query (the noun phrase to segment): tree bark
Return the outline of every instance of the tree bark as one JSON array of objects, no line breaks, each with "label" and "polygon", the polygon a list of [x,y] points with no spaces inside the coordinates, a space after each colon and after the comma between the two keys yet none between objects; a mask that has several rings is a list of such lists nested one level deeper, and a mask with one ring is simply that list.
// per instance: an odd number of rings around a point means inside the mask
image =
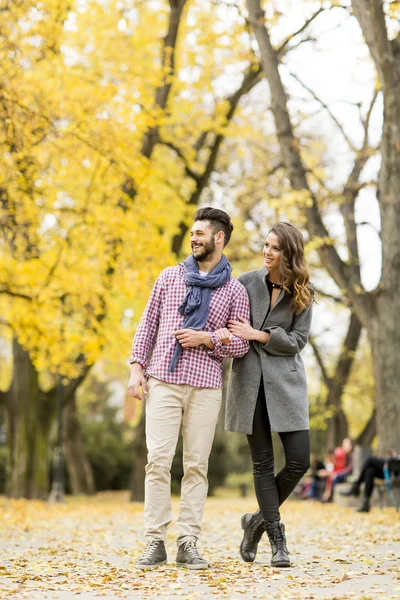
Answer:
[{"label": "tree bark", "polygon": [[40,390],[38,383],[38,374],[26,350],[14,338],[13,343],[13,361],[14,371],[11,387],[6,397],[6,407],[9,453],[7,488],[7,493],[10,497],[47,500],[49,491],[49,433],[54,414],[54,407]]},{"label": "tree bark", "polygon": [[73,494],[81,494],[92,495],[96,492],[93,474],[91,466],[87,458],[84,447],[79,419],[77,411],[75,393],[64,407],[63,426],[63,451],[69,476],[70,485]]}]

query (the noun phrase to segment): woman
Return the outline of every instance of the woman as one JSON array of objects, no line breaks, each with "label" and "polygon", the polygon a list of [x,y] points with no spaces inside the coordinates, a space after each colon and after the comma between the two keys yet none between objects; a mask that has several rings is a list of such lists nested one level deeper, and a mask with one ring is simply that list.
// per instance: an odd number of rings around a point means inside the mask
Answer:
[{"label": "woman", "polygon": [[324,493],[321,501],[325,503],[333,500],[335,485],[345,482],[350,474],[351,475],[353,470],[352,459],[353,446],[352,442],[348,437],[343,440],[342,446],[334,449],[334,459],[333,468],[327,475],[326,483]]},{"label": "woman", "polygon": [[[243,274],[239,279],[249,294],[251,309],[251,325],[243,318],[228,323],[228,329],[231,334],[251,341],[249,352],[243,357],[233,361],[227,397],[226,426],[228,430],[247,434],[253,463],[254,480],[259,509],[255,514],[245,514],[242,518],[244,536],[239,550],[244,561],[254,562],[258,543],[265,529],[268,535],[272,551],[271,565],[277,567],[290,567],[290,562],[287,549],[284,526],[280,521],[279,506],[286,500],[310,466],[310,448],[307,385],[304,366],[299,353],[307,343],[311,321],[311,307],[313,300],[313,292],[309,282],[309,275],[304,253],[304,241],[301,232],[289,223],[279,221],[269,232],[264,245],[264,265],[258,270]],[[275,476],[271,431],[278,432],[284,448],[286,461],[284,468]],[[229,343],[228,331],[218,335],[223,343]]]}]

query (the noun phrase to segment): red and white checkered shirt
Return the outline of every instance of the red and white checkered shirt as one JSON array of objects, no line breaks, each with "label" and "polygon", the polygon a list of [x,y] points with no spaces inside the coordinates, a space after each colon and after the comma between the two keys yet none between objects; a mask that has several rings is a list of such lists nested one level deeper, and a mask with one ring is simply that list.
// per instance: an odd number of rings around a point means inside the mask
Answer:
[{"label": "red and white checkered shirt", "polygon": [[222,345],[213,331],[227,326],[229,320],[237,320],[239,315],[250,321],[250,312],[249,299],[244,286],[231,276],[226,284],[212,291],[208,318],[203,330],[210,333],[214,349],[212,350],[203,345],[190,348],[184,348],[174,371],[170,372],[169,367],[177,341],[173,332],[183,328],[184,317],[177,311],[189,289],[184,280],[184,266],[181,262],[178,266],[166,268],[158,277],[146,306],[133,341],[132,353],[129,362],[143,365],[146,377],[154,377],[164,382],[181,385],[188,384],[194,387],[209,388],[222,388],[222,358],[227,357],[241,357],[249,350],[249,342],[240,338],[234,337],[230,345]]}]

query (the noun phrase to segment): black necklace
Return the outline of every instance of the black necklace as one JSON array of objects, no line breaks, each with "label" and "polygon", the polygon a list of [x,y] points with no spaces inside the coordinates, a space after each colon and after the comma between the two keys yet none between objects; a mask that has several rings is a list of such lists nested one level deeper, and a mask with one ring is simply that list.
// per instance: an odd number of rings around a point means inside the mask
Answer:
[{"label": "black necklace", "polygon": [[268,279],[267,280],[269,284],[270,284],[272,288],[283,289],[283,285],[277,284],[273,282]]}]

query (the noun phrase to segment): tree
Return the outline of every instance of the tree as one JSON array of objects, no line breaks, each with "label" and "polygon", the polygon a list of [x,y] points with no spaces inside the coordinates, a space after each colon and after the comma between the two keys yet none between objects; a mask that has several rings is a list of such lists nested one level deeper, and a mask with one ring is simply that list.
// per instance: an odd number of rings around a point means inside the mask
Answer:
[{"label": "tree", "polygon": [[[384,121],[381,148],[382,165],[379,176],[378,193],[381,220],[383,265],[380,284],[371,292],[365,292],[361,283],[356,223],[354,214],[356,193],[350,188],[339,208],[345,225],[348,256],[346,261],[341,258],[330,237],[322,217],[317,195],[310,185],[308,175],[302,158],[299,141],[295,134],[288,107],[288,97],[283,84],[279,68],[279,58],[272,44],[265,16],[258,0],[247,0],[249,20],[258,45],[264,73],[269,83],[272,109],[283,162],[293,190],[305,192],[308,198],[305,212],[310,235],[319,241],[317,254],[340,289],[345,290],[355,313],[367,331],[372,349],[377,392],[377,429],[381,453],[389,447],[397,447],[400,422],[399,398],[397,387],[397,356],[400,349],[400,334],[391,316],[398,314],[400,301],[397,292],[400,281],[400,243],[398,234],[400,222],[400,96],[397,89],[399,77],[398,56],[400,41],[398,34],[392,41],[388,36],[383,3],[372,0],[357,0],[352,3],[355,15],[361,26],[378,74],[384,100]],[[364,146],[368,138],[368,127],[366,127],[363,147],[356,150],[353,170],[355,183],[368,159]],[[368,125],[368,113],[365,120]]]},{"label": "tree", "polygon": [[327,424],[327,448],[334,448],[340,446],[344,438],[349,436],[348,427],[348,421],[342,403],[342,399],[345,387],[349,377],[355,354],[360,337],[362,328],[360,322],[355,314],[351,312],[347,332],[340,353],[330,374],[315,339],[311,338],[310,342],[313,348],[316,359],[321,371],[323,382],[327,392],[325,407],[328,415]]},{"label": "tree", "polygon": [[[125,126],[118,127],[105,113],[118,110],[117,83],[106,69],[98,69],[99,61],[119,49],[106,38],[100,38],[89,56],[83,49],[87,41],[83,35],[77,41],[65,23],[70,17],[70,3],[61,1],[41,3],[39,8],[32,2],[21,4],[7,3],[1,13],[1,31],[7,43],[2,45],[1,135],[5,159],[1,166],[1,222],[4,233],[0,247],[0,302],[4,323],[12,330],[14,337],[14,380],[4,397],[7,408],[11,466],[8,490],[11,495],[46,498],[48,490],[48,435],[54,412],[54,376],[64,375],[64,400],[73,402],[74,393],[107,341],[107,331],[119,332],[120,344],[125,334],[127,346],[129,337],[121,322],[122,298],[115,298],[115,289],[141,294],[153,271],[147,264],[155,238],[161,253],[165,249],[158,225],[149,224],[143,239],[140,201],[135,215],[127,216],[120,202],[122,182],[133,169],[138,180],[143,181],[143,166],[138,164],[135,155],[130,159],[124,144],[116,144],[125,132]],[[116,28],[120,15],[114,5],[106,12],[98,4],[94,19],[98,25],[107,18],[111,29]],[[141,263],[133,264],[128,254],[118,263],[121,245],[136,247]],[[75,43],[76,54],[82,58],[69,64],[61,48]],[[52,373],[45,388],[39,387],[39,373]],[[17,385],[17,379],[33,384],[27,397],[27,386]],[[28,401],[36,418],[23,408]],[[120,232],[116,244],[114,232]]]},{"label": "tree", "polygon": [[[39,374],[49,374],[42,398],[54,399],[55,379],[61,374],[70,418],[74,410],[73,394],[104,347],[119,354],[121,346],[128,337],[128,319],[120,316],[128,306],[140,310],[156,272],[172,260],[171,244],[176,255],[180,245],[171,239],[178,234],[183,215],[188,219],[192,210],[183,210],[189,196],[193,209],[209,179],[220,145],[240,99],[259,79],[240,44],[230,44],[240,73],[244,70],[243,83],[229,98],[202,99],[213,90],[213,80],[225,72],[216,52],[227,51],[217,32],[204,28],[205,35],[196,33],[196,53],[188,42],[179,55],[179,73],[195,62],[197,50],[204,53],[198,86],[192,86],[189,99],[181,92],[184,85],[175,74],[175,46],[186,1],[164,2],[161,9],[135,2],[129,10],[114,1],[105,6],[95,3],[76,13],[66,1],[5,5],[1,15],[1,26],[8,39],[2,50],[3,91],[1,108],[3,112],[2,130],[7,160],[2,166],[1,218],[6,234],[1,246],[0,301],[5,323],[11,328],[18,344],[25,349],[39,382]],[[208,9],[196,1],[191,8],[198,19],[207,22],[210,18]],[[165,25],[167,30],[161,53],[157,52]],[[21,425],[9,423],[10,436]],[[185,23],[186,33],[198,26]],[[236,25],[228,34],[236,40]],[[13,402],[22,405],[23,399],[15,396]],[[40,497],[47,495],[47,485],[40,493]],[[24,436],[17,435],[18,443],[24,443]],[[131,248],[135,248],[135,262],[132,258]]]}]

